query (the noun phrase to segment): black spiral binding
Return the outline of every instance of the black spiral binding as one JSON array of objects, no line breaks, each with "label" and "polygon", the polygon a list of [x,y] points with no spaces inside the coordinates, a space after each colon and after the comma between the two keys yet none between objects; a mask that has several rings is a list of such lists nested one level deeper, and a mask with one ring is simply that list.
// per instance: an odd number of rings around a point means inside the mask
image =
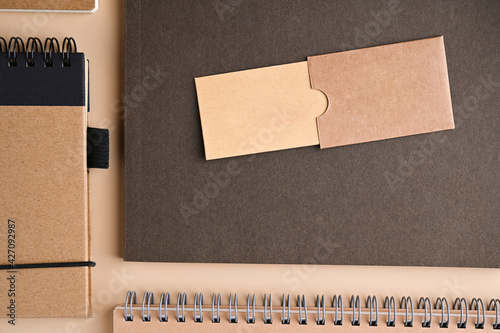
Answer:
[{"label": "black spiral binding", "polygon": [[78,53],[75,40],[71,37],[65,38],[61,45],[56,38],[50,37],[43,40],[34,36],[24,39],[18,37],[0,38],[0,75],[2,79],[0,83],[0,105],[7,106],[82,106],[88,105],[88,96],[86,88],[87,77],[86,68],[87,63],[83,53]]},{"label": "black spiral binding", "polygon": [[[456,328],[466,329],[471,315],[475,318],[474,328],[479,330],[486,329],[486,310],[494,312],[496,317],[490,329],[500,330],[500,299],[492,299],[486,308],[481,298],[475,298],[469,303],[463,298],[456,298],[453,304],[453,309],[461,312]],[[439,328],[448,328],[450,321],[450,307],[447,299],[443,297],[437,298],[433,308],[431,299],[427,297],[421,297],[416,308],[424,310],[421,326],[427,328],[433,326],[432,322],[434,315],[433,310],[441,313],[439,324]],[[388,327],[395,327],[397,315],[404,315],[404,327],[413,327],[415,314],[412,297],[403,297],[397,310],[395,298],[391,296],[384,299],[383,309],[387,309],[387,320],[384,324]],[[341,294],[333,296],[334,319],[330,323],[326,318],[325,295],[317,295],[315,307],[317,311],[315,325],[344,325],[344,307]],[[195,294],[193,306],[187,305],[187,293],[179,293],[175,307],[177,322],[186,322],[186,308],[194,313],[194,322],[203,323],[203,293]],[[290,325],[290,295],[282,295],[282,309],[273,311],[272,306],[272,296],[266,294],[263,301],[264,311],[264,324],[272,324],[273,313],[281,312],[282,316],[280,323],[284,325]],[[369,311],[368,326],[379,326],[379,308],[376,296],[369,296],[366,301],[366,307]],[[362,326],[361,317],[367,313],[361,313],[361,300],[359,295],[352,295],[350,305],[353,310],[352,319],[349,323],[353,326]],[[152,292],[145,292],[143,298],[141,309],[141,320],[149,323],[152,319],[150,310],[154,303],[154,296]],[[170,293],[161,293],[158,310],[160,315],[156,320],[163,322],[168,322],[168,312],[170,304]],[[298,315],[298,324],[303,325],[308,325],[306,299],[304,295],[298,295],[297,299]],[[136,304],[136,291],[129,291],[126,295],[124,321],[133,321],[133,304]],[[221,295],[213,293],[211,305],[211,323],[221,323],[220,317]],[[238,294],[229,294],[229,323],[238,323]],[[255,295],[248,294],[247,298],[246,319],[246,324],[255,324]]]},{"label": "black spiral binding", "polygon": [[[54,66],[54,57],[56,56],[60,57],[62,67],[71,67],[71,54],[77,53],[77,47],[74,38],[70,37],[63,38],[62,49],[59,42],[56,38],[46,38],[44,44],[38,37],[30,37],[24,42],[22,38],[18,37],[11,37],[8,42],[2,37],[0,37],[0,53],[7,53],[7,65],[10,67],[16,67],[22,65],[29,67],[33,67],[37,65],[36,59],[40,57],[45,68]],[[21,63],[20,54],[22,54],[24,63]]]},{"label": "black spiral binding", "polygon": [[24,52],[25,48],[25,47],[24,43],[22,39],[18,37],[12,37],[9,41],[7,50],[8,58],[8,65],[11,67],[17,67],[18,60],[17,57],[18,53],[23,52]]}]

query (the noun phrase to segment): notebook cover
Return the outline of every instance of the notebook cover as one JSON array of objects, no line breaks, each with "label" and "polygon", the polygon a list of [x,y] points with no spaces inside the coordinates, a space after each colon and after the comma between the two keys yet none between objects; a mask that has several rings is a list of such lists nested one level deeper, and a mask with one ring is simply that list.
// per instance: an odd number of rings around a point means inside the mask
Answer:
[{"label": "notebook cover", "polygon": [[53,58],[52,67],[45,67],[44,62],[44,53],[33,53],[34,67],[30,67],[26,66],[27,61],[25,52],[16,54],[17,66],[11,66],[3,65],[8,63],[8,54],[4,51],[0,56],[0,105],[19,106],[17,105],[32,106],[51,106],[55,105],[74,106],[85,106],[87,102],[86,86],[87,82],[85,73],[86,71],[86,63],[84,53],[71,53],[70,58],[71,66],[63,67],[63,62],[62,57],[57,54]]},{"label": "notebook cover", "polygon": [[[500,66],[498,36],[500,32],[500,3],[495,1],[476,2],[392,1],[375,2],[353,1],[348,3],[317,0],[288,3],[277,1],[220,2],[125,1],[125,9],[125,195],[124,258],[133,261],[387,265],[482,267],[499,267],[496,240],[500,234],[499,126]],[[322,150],[310,147],[211,161],[205,161],[194,77],[302,61],[308,56],[431,37],[444,35],[456,130]]]},{"label": "notebook cover", "polygon": [[[3,179],[0,191],[0,217],[3,222],[0,228],[0,264],[22,264],[90,261],[88,198],[88,178],[86,162],[86,141],[87,111],[81,106],[0,106],[0,122],[2,147],[0,151],[0,173]],[[16,317],[87,317],[91,315],[90,267],[50,268],[1,270],[0,301],[4,309],[14,303],[13,313],[10,309],[1,312],[1,318],[14,313]]]},{"label": "notebook cover", "polygon": [[[16,54],[17,66],[8,66],[7,53],[0,53],[0,166],[2,185],[0,189],[0,217],[3,222],[0,227],[0,265],[91,261],[90,243],[89,194],[87,163],[87,125],[88,67],[83,53],[70,53],[70,67],[63,67],[61,53],[54,54],[52,67],[44,67],[43,54],[34,53],[34,67],[28,67],[24,52]],[[0,315],[16,324],[16,318],[27,317],[74,317],[83,318],[92,316],[91,268],[87,267],[49,268],[0,270],[0,303],[5,310]]]},{"label": "notebook cover", "polygon": [[0,0],[0,9],[23,10],[46,10],[69,11],[93,11],[97,9],[98,0],[45,0],[41,1],[25,0]]}]

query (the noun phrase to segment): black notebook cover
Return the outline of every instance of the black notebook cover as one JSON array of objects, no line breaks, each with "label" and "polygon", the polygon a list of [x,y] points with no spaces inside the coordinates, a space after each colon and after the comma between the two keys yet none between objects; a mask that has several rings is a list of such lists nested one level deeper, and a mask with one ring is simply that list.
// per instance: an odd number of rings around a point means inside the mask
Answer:
[{"label": "black notebook cover", "polygon": [[[500,91],[500,1],[333,1],[319,0],[297,1],[259,1],[182,1],[126,0],[125,5],[125,225],[124,259],[134,261],[263,263],[500,267],[498,240],[500,236],[500,113],[498,108]],[[194,77],[301,61],[309,56],[431,37],[444,35],[456,130],[322,150],[310,147],[211,161],[205,161]]]},{"label": "black notebook cover", "polygon": [[[33,60],[32,66],[28,66],[27,56],[25,52],[18,52],[15,56],[16,62],[16,66],[9,66],[9,58],[7,52],[0,53],[0,105],[48,106],[51,105],[82,106],[86,105],[85,68],[85,57],[83,53],[70,53],[70,59],[69,66],[63,66],[63,59],[60,53],[55,54],[52,58],[52,62],[50,66],[46,66],[45,61],[47,57],[45,54],[40,52],[29,55]],[[13,51],[10,59],[14,59]]]}]

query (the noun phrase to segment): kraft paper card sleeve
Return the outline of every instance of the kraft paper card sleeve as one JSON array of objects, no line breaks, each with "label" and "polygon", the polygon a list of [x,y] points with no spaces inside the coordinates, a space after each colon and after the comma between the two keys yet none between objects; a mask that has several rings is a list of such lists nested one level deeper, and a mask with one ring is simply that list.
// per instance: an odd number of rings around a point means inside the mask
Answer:
[{"label": "kraft paper card sleeve", "polygon": [[[226,7],[193,0],[178,2],[125,0],[124,233],[124,260],[131,261],[226,263],[498,267],[497,247],[500,186],[498,151],[500,140],[498,110],[500,87],[499,1],[430,1],[352,1],[346,2],[315,0],[286,2],[275,0],[234,2]],[[375,75],[359,81],[367,73],[386,70],[382,55],[392,66],[383,77],[390,84],[384,96],[366,95],[415,110],[409,127],[439,131],[384,140],[355,136],[364,143],[321,149],[316,118],[337,112],[325,111],[329,104],[340,107],[352,103],[359,106],[369,102],[378,107],[365,111],[382,113],[381,104],[343,93],[338,100],[325,94],[336,94],[344,81],[354,88],[374,88]],[[212,75],[220,75],[221,83],[236,93],[227,95],[235,113],[257,104],[258,117],[222,117],[215,113],[205,114],[198,105],[222,94],[208,79]],[[414,95],[398,100],[389,87],[405,87],[409,72],[425,79],[426,84],[437,87],[425,102]],[[215,145],[244,150],[239,157],[206,159],[205,133],[218,140]],[[311,66],[337,66],[344,77],[328,76],[339,86],[331,85],[309,71]],[[249,121],[259,121],[256,132],[242,145],[221,138],[238,134],[238,129],[256,128]],[[247,98],[267,83],[271,98]],[[356,135],[373,134],[365,128],[381,129],[378,123],[366,124]],[[360,63],[355,69],[335,65],[337,56],[341,64]],[[274,150],[268,153],[251,153],[257,146]],[[208,94],[199,97],[197,85],[203,84]],[[282,150],[288,141],[303,148]],[[283,277],[285,284],[298,278],[292,274]],[[222,119],[218,126],[205,126],[216,119]],[[427,128],[435,115],[438,126]],[[390,117],[398,126],[409,124]],[[355,87],[365,81],[373,87]],[[266,114],[263,107],[281,105],[271,109]],[[247,81],[241,81],[240,74],[248,75]],[[441,131],[454,123],[455,129]],[[451,116],[450,95],[453,108],[453,123]],[[432,110],[419,107],[432,104]],[[286,132],[288,125],[296,135]],[[345,118],[346,124],[357,118]]]},{"label": "kraft paper card sleeve", "polygon": [[454,128],[453,116],[443,38],[438,37],[415,41],[309,57],[307,62],[270,67],[204,77],[195,79],[206,158],[212,159],[320,144],[321,148],[327,148],[445,130]]},{"label": "kraft paper card sleeve", "polygon": [[3,310],[0,315],[13,324],[21,317],[92,317],[92,268],[95,264],[91,257],[90,241],[89,166],[107,168],[107,162],[103,154],[110,150],[107,130],[88,129],[88,62],[83,53],[76,52],[76,43],[71,39],[65,39],[61,44],[55,39],[46,40],[47,49],[45,53],[40,39],[12,38],[6,41],[0,38],[0,148],[0,173],[2,180],[0,191],[0,304]]}]

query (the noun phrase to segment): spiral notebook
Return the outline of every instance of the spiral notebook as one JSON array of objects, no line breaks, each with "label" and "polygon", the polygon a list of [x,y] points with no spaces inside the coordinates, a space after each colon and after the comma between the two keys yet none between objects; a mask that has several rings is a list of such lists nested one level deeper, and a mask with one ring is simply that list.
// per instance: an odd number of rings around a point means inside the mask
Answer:
[{"label": "spiral notebook", "polygon": [[88,128],[87,119],[89,114],[88,63],[83,53],[77,51],[77,45],[72,37],[60,41],[55,38],[48,38],[43,42],[38,38],[21,39],[13,37],[9,39],[0,38],[0,158],[0,175],[3,179],[0,191],[0,292],[1,317],[7,316],[10,323],[15,324],[17,317],[92,317],[91,267],[96,264],[91,261],[90,238],[88,167],[107,167],[105,155],[109,141],[106,131]]},{"label": "spiral notebook", "polygon": [[280,295],[279,302],[273,302],[272,295],[262,295],[248,294],[238,299],[238,295],[231,294],[223,302],[220,294],[213,294],[206,300],[202,293],[188,296],[184,293],[173,295],[162,293],[156,300],[152,292],[145,292],[141,301],[134,292],[128,291],[124,304],[117,306],[114,311],[114,333],[142,332],[147,333],[176,332],[336,332],[387,332],[392,330],[414,332],[475,332],[500,330],[500,300],[496,299],[485,301],[479,298],[468,300],[461,298],[450,300],[443,298],[432,300],[426,296],[415,299],[408,297],[397,298],[390,296],[379,299],[375,296],[369,296],[364,299],[357,294],[344,299],[341,295],[318,295],[312,300],[303,295]]},{"label": "spiral notebook", "polygon": [[[500,166],[498,154],[500,139],[498,108],[500,93],[500,43],[500,1],[416,1],[294,1],[284,5],[282,1],[147,1],[125,0],[125,93],[121,102],[125,106],[124,141],[124,259],[130,261],[257,263],[474,267],[500,267],[498,252],[500,201]],[[317,146],[215,160],[206,160],[194,78],[251,69],[300,62],[311,56],[384,45],[443,35],[455,126],[454,130],[320,150]],[[272,124],[251,142],[256,145],[272,140]],[[395,81],[387,89],[404,83]],[[226,127],[234,126],[229,119]]]}]

